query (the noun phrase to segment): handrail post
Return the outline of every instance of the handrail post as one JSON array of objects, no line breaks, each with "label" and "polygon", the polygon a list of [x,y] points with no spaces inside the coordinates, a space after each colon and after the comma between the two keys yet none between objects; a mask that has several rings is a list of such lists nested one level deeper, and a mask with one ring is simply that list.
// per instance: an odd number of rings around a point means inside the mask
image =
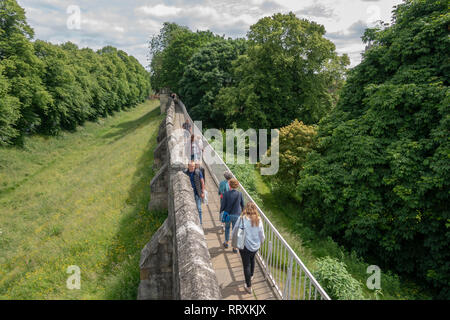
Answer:
[{"label": "handrail post", "polygon": [[291,254],[289,254],[289,261],[288,274],[286,278],[285,286],[283,295],[283,299],[285,300],[289,300],[290,297],[292,276],[293,260],[293,255]]}]

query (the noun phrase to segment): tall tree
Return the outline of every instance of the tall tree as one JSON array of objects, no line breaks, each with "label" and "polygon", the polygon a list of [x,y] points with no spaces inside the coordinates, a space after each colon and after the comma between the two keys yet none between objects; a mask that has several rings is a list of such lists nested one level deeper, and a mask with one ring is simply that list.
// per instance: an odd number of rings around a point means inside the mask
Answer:
[{"label": "tall tree", "polygon": [[194,32],[187,30],[181,29],[174,32],[172,40],[164,51],[164,57],[162,61],[162,67],[164,71],[161,78],[164,86],[169,88],[175,92],[179,92],[181,88],[179,83],[183,76],[186,66],[193,55],[204,45],[214,40],[216,37],[211,31],[200,31]]},{"label": "tall tree", "polygon": [[184,73],[186,67],[191,57],[204,45],[219,37],[208,31],[201,31],[193,32],[186,27],[182,27],[172,23],[164,23],[163,27],[160,31],[159,35],[153,37],[150,43],[150,56],[152,57],[151,68],[152,80],[155,88],[160,89],[166,87],[170,88],[172,91],[179,92],[181,88],[179,83]]},{"label": "tall tree", "polygon": [[25,134],[36,132],[56,134],[62,129],[73,130],[87,120],[93,120],[111,113],[131,107],[147,98],[150,89],[149,74],[136,59],[113,47],[106,47],[96,52],[89,49],[80,49],[73,43],[57,45],[38,40],[32,43],[33,31],[27,24],[24,10],[13,0],[0,1],[0,145],[21,143]]},{"label": "tall tree", "polygon": [[[217,99],[216,104],[217,111],[224,115],[228,123],[235,122],[239,127],[246,128],[250,127],[259,128],[277,128],[287,125],[296,118],[307,124],[317,123],[333,106],[333,87],[342,84],[345,68],[350,62],[346,55],[340,57],[336,54],[334,43],[324,38],[325,30],[322,25],[303,19],[299,19],[292,13],[288,14],[276,14],[271,17],[263,18],[250,28],[248,35],[249,43],[247,53],[239,58],[235,63],[234,74],[237,84],[231,87],[222,89]],[[336,83],[336,73],[341,81]]]},{"label": "tall tree", "polygon": [[151,80],[153,88],[158,91],[166,85],[162,81],[162,76],[164,72],[162,63],[164,58],[164,52],[172,40],[177,31],[183,30],[188,31],[190,30],[186,27],[174,23],[165,22],[159,33],[159,34],[153,36],[149,42],[149,57],[151,60],[150,64]]},{"label": "tall tree", "polygon": [[16,122],[20,117],[20,102],[17,98],[10,95],[9,94],[10,91],[8,79],[3,76],[3,67],[0,66],[0,146],[9,144],[11,140],[17,137],[20,133],[15,127]]},{"label": "tall tree", "polygon": [[206,127],[225,128],[226,124],[220,114],[214,112],[213,106],[215,99],[221,88],[229,86],[233,84],[232,67],[232,63],[237,57],[245,52],[246,48],[246,40],[242,39],[233,40],[220,38],[200,48],[198,52],[194,54],[185,69],[183,77],[180,82],[181,89],[179,93],[186,105],[192,118],[196,120],[202,120]]},{"label": "tall tree", "polygon": [[15,0],[5,0],[0,2],[0,65],[3,69],[3,76],[9,80],[9,90],[8,94],[18,98],[20,102],[20,117],[14,125],[19,132],[32,132],[36,131],[40,123],[40,119],[39,114],[44,113],[51,101],[51,97],[45,89],[40,78],[43,73],[43,64],[34,54],[33,45],[30,41],[34,35],[33,31],[27,23],[24,10],[19,6]]}]

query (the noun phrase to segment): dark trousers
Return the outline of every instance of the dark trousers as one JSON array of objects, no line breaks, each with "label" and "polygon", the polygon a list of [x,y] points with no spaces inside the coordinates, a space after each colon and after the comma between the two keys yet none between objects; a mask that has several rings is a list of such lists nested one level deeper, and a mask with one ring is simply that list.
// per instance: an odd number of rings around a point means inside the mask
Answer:
[{"label": "dark trousers", "polygon": [[253,252],[244,247],[244,249],[243,250],[239,249],[240,253],[242,259],[244,272],[245,279],[247,287],[251,287],[251,278],[254,274],[255,262],[255,256],[257,252],[257,251]]}]

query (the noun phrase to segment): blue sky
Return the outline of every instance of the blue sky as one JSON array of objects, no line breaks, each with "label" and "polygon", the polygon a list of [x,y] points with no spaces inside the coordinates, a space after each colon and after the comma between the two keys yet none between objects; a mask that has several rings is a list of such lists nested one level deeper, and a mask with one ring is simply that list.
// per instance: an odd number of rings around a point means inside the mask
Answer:
[{"label": "blue sky", "polygon": [[[151,36],[158,33],[164,21],[168,21],[187,26],[192,30],[209,30],[228,37],[244,37],[250,26],[263,17],[279,12],[294,12],[298,17],[312,20],[324,25],[327,31],[326,37],[335,42],[338,53],[347,53],[350,57],[353,66],[359,63],[364,46],[360,38],[367,26],[373,26],[376,20],[390,22],[393,6],[400,4],[401,0],[250,0],[243,1],[231,0],[172,0],[166,1],[148,0],[17,0],[26,11],[28,21],[35,31],[35,38],[57,43],[71,41],[82,47],[100,48],[106,45],[112,45],[136,57],[146,67],[147,63],[148,41]],[[76,5],[80,10],[80,29],[67,28],[67,20],[74,21],[73,11],[67,9]]]}]

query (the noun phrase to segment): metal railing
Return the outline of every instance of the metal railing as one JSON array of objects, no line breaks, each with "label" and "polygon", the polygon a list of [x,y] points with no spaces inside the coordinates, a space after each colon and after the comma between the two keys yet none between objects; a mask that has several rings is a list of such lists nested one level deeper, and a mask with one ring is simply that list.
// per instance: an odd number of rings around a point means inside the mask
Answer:
[{"label": "metal railing", "polygon": [[[301,260],[248,193],[241,184],[240,189],[243,194],[245,202],[254,202],[263,221],[264,230],[266,238],[257,255],[257,259],[263,271],[265,276],[273,286],[275,292],[279,299],[288,300],[331,300],[327,294]],[[178,101],[179,106],[182,108],[185,118],[189,119],[196,134],[200,135],[203,139],[204,149],[203,160],[217,186],[223,178],[223,172],[229,171],[235,176],[215,150],[206,139],[190,117],[183,103]]]}]

